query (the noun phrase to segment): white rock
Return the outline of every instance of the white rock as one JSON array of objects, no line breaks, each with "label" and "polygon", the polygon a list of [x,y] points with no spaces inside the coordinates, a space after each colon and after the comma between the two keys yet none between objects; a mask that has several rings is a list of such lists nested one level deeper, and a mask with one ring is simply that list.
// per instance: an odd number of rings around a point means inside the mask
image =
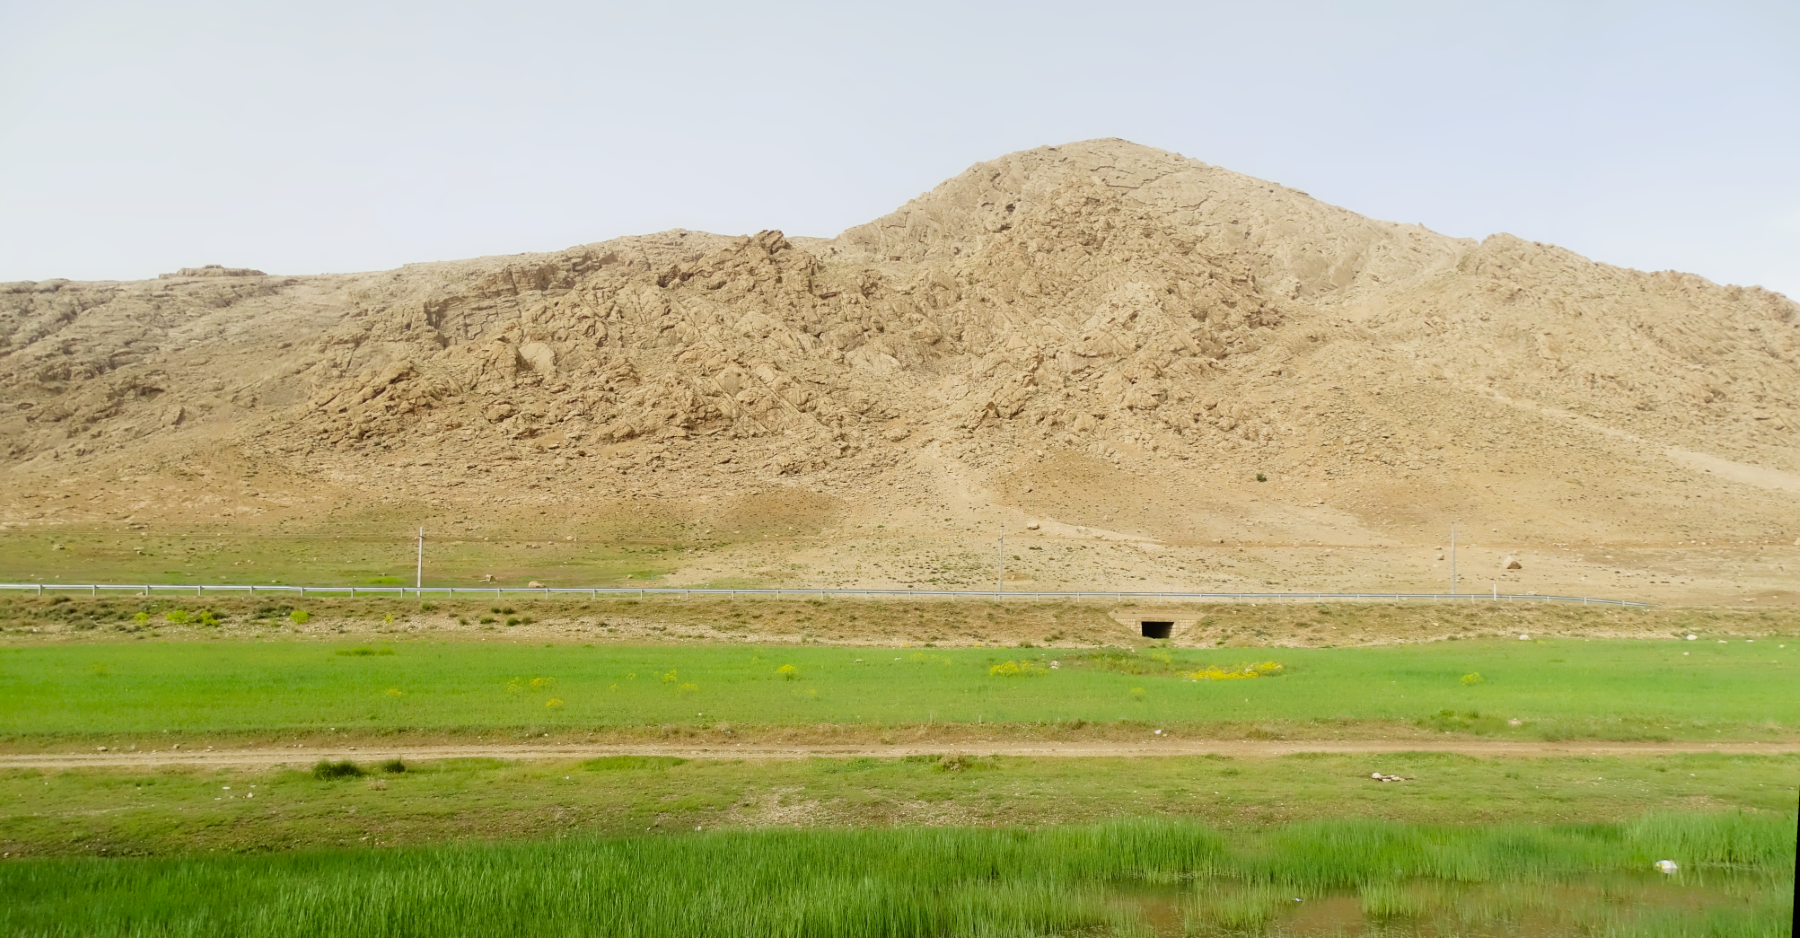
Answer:
[{"label": "white rock", "polygon": [[1656,870],[1667,875],[1672,875],[1679,871],[1679,866],[1673,860],[1658,860],[1655,865]]}]

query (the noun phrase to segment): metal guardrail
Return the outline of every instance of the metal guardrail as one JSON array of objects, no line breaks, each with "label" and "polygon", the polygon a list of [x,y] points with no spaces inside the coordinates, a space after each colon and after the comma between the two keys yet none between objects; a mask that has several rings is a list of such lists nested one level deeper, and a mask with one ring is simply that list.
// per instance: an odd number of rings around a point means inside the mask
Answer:
[{"label": "metal guardrail", "polygon": [[416,597],[441,596],[448,598],[515,595],[610,597],[693,596],[762,596],[803,598],[836,596],[870,598],[922,598],[1051,599],[1166,600],[1224,601],[1477,601],[1556,602],[1647,608],[1654,603],[1613,599],[1527,594],[1470,593],[1178,592],[1110,591],[1002,591],[794,588],[656,588],[319,586],[213,584],[32,584],[0,583],[0,590],[48,592],[131,593],[147,596],[162,592],[203,596],[208,593],[296,594],[302,597],[331,595]]}]

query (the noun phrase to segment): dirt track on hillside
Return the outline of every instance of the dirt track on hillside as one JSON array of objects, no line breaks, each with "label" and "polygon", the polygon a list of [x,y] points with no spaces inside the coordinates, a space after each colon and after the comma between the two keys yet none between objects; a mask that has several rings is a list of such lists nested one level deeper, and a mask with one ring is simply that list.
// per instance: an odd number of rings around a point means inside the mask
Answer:
[{"label": "dirt track on hillside", "polygon": [[764,760],[867,757],[896,758],[908,756],[958,754],[1028,757],[1158,757],[1212,755],[1246,758],[1267,758],[1303,753],[1361,753],[1430,752],[1485,757],[1624,756],[1689,753],[1776,754],[1800,752],[1800,742],[1664,742],[1650,743],[1598,742],[1362,740],[1352,741],[1173,740],[1141,743],[1112,742],[1079,744],[1008,742],[923,745],[701,745],[445,746],[275,749],[269,748],[183,752],[134,752],[18,754],[0,755],[0,768],[33,768],[46,769],[190,766],[307,766],[322,759],[368,761],[399,757],[411,761],[475,758],[533,761],[586,759],[607,756],[655,756],[710,760]]}]

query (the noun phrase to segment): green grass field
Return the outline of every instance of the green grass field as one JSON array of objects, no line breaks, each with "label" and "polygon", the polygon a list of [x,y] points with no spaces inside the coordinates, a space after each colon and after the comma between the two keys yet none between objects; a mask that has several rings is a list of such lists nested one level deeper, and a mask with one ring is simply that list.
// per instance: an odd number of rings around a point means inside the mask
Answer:
[{"label": "green grass field", "polygon": [[[1799,643],[1737,640],[1729,643],[1596,640],[1473,641],[1365,648],[1096,650],[574,645],[406,641],[355,645],[289,641],[74,644],[0,649],[0,734],[15,741],[66,737],[151,747],[160,735],[426,731],[476,734],[732,724],[737,726],[1109,723],[1119,721],[1192,731],[1267,723],[1285,733],[1346,734],[1360,725],[1404,725],[1441,732],[1532,738],[1685,739],[1791,739],[1800,723],[1800,695],[1793,694]],[[1238,680],[1191,680],[1194,672],[1210,667],[1233,669],[1265,659],[1281,663],[1281,675]],[[992,673],[1006,662],[1029,665],[1021,675]]]},{"label": "green grass field", "polygon": [[[487,606],[435,611],[361,599],[316,603],[320,621],[294,622],[283,605],[219,604],[220,623],[168,622],[174,604],[11,598],[0,612],[0,747],[15,752],[247,744],[295,750],[290,766],[0,770],[0,933],[30,935],[1452,935],[1787,935],[1800,754],[1497,758],[1425,753],[1039,758],[982,755],[983,740],[1146,741],[1161,738],[1429,739],[1800,740],[1800,697],[1791,692],[1799,644],[1739,615],[1735,635],[1702,611],[1643,613],[1658,635],[1698,627],[1706,640],[1542,638],[1546,622],[1573,629],[1639,619],[1609,612],[1296,607],[1217,611],[1229,648],[1175,648],[1133,639],[1098,648],[1115,625],[1098,607],[769,603],[520,606],[518,626],[478,621]],[[383,748],[415,742],[523,742],[617,741],[849,741],[923,748],[932,755],[753,760],[638,757],[427,760],[385,770]],[[1270,634],[1410,635],[1428,625],[1457,640],[1350,647],[1268,647]],[[314,777],[317,745],[369,752],[344,778]],[[849,645],[721,643],[757,633],[888,641]],[[1088,647],[994,647],[993,634],[1060,636]],[[729,623],[704,643],[680,635],[705,622]],[[1532,616],[1534,641],[1468,637],[1511,633]],[[1684,866],[1674,880],[1647,871],[1665,857]],[[959,647],[917,647],[918,638],[949,634]],[[639,632],[615,639],[606,629],[629,620]],[[1272,660],[1278,673],[1230,677]],[[1371,771],[1409,777],[1397,785],[1370,780]]]},{"label": "green grass field", "polygon": [[[1087,828],[696,833],[681,837],[401,849],[376,853],[305,852],[269,857],[154,860],[36,860],[0,864],[0,930],[16,935],[354,935],[889,936],[1093,934],[1141,935],[1164,923],[1184,934],[1393,934],[1395,928],[1466,934],[1774,936],[1788,927],[1792,914],[1794,817],[1729,815],[1700,817],[1654,816],[1623,824],[1550,827],[1435,828],[1362,821],[1313,822],[1246,836],[1175,822],[1137,822]],[[1685,872],[1664,882],[1647,872],[1654,860],[1678,856]]]}]

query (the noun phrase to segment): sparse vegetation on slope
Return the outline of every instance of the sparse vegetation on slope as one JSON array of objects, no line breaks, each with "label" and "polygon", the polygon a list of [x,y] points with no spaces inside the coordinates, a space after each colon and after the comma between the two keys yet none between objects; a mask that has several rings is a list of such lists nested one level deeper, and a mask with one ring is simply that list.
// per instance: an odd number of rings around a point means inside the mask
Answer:
[{"label": "sparse vegetation on slope", "polygon": [[[1428,558],[1452,520],[1479,521],[1494,580],[1545,593],[1629,589],[1708,601],[1791,593],[1793,559],[1743,554],[1794,544],[1800,501],[1800,308],[1784,297],[1677,274],[1624,271],[1507,235],[1476,243],[1355,215],[1288,189],[1116,139],[1042,148],[982,163],[888,216],[829,240],[674,231],[543,254],[417,265],[381,274],[308,277],[207,276],[128,284],[17,283],[0,289],[0,518],[35,534],[82,522],[113,536],[165,536],[169,525],[223,525],[242,544],[330,521],[350,535],[481,526],[529,544],[609,525],[627,540],[672,522],[713,524],[718,537],[630,564],[613,548],[577,571],[588,583],[640,572],[707,581],[907,584],[988,582],[995,534],[1031,530],[1039,546],[1131,548],[1123,557],[1020,557],[1018,582],[1107,588],[1144,579],[1195,584],[1444,582],[1446,571]],[[491,551],[466,577],[547,572]],[[1683,553],[1724,541],[1735,555],[1715,567]],[[1531,550],[1525,575],[1492,561]],[[138,569],[216,576],[184,562]],[[1729,568],[1745,558],[1765,566],[1755,578]],[[1611,548],[1661,552],[1614,560]]]}]

